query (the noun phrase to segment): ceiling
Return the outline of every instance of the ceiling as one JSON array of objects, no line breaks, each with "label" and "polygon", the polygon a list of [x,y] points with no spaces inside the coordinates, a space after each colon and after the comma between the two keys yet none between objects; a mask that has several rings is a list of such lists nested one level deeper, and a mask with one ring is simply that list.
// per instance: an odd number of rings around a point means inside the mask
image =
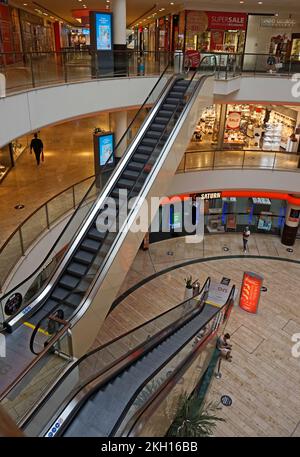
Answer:
[{"label": "ceiling", "polygon": [[[156,13],[155,17],[159,17],[170,12],[176,12],[183,9],[194,9],[222,11],[257,13],[279,13],[280,16],[287,16],[292,12],[292,17],[300,16],[300,11],[299,0],[262,0],[262,3],[255,0],[246,0],[242,3],[238,0],[200,0],[187,0],[170,2],[170,0],[127,0],[127,26],[135,25],[139,22],[147,22],[152,14]],[[72,16],[72,9],[82,9],[84,4],[89,9],[101,9],[109,11],[115,0],[38,0],[34,1],[26,0],[11,0],[9,4],[21,7],[36,14],[38,9],[43,14],[54,17],[78,26],[79,24]]]}]

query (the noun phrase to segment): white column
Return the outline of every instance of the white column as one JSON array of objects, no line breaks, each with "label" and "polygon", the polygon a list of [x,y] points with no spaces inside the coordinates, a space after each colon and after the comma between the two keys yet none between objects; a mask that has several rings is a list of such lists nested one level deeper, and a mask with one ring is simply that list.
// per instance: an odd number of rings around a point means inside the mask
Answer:
[{"label": "white column", "polygon": [[114,32],[114,45],[126,45],[126,0],[112,0],[113,23]]},{"label": "white column", "polygon": [[[113,128],[115,135],[115,144],[116,146],[124,134],[127,128],[127,113],[128,112],[124,111],[113,112]],[[118,158],[122,157],[126,149],[127,145],[127,136],[122,142],[116,151],[115,150],[117,159]]]}]

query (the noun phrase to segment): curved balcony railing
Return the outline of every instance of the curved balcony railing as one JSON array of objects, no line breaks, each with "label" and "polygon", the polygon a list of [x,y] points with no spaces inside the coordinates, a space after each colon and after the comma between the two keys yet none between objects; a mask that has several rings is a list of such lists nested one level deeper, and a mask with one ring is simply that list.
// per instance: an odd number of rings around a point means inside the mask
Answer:
[{"label": "curved balcony railing", "polygon": [[177,171],[179,173],[205,170],[226,169],[258,169],[284,171],[300,172],[300,156],[294,153],[260,150],[196,150],[190,151],[188,150],[185,154],[181,162]]},{"label": "curved balcony railing", "polygon": [[[103,71],[97,67],[98,57],[97,53],[88,49],[77,50],[68,48],[60,52],[0,53],[0,74],[5,75],[6,89],[0,88],[0,96],[12,94],[22,91],[49,86],[122,76],[132,77],[160,75],[169,60],[183,69],[185,65],[190,66],[182,52],[175,51],[175,53],[126,50],[113,52],[115,65],[112,69]],[[288,76],[300,72],[299,56],[291,56],[284,60],[276,57],[272,66],[268,62],[269,54],[234,53],[224,52],[201,52],[201,57],[215,55],[217,60],[216,79],[228,79],[239,75],[243,72],[258,74],[266,74],[271,73],[275,76]]]},{"label": "curved balcony railing", "polygon": [[21,223],[5,242],[0,249],[0,293],[5,282],[16,265],[29,249],[46,231],[50,230],[65,216],[76,209],[94,180],[94,176],[90,176],[69,187],[53,197],[38,208]]}]

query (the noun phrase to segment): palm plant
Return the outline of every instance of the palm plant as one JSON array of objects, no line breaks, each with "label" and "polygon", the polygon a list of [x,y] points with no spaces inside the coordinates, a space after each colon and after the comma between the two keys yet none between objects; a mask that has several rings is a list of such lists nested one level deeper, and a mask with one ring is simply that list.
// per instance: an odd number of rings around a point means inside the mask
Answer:
[{"label": "palm plant", "polygon": [[218,421],[225,421],[224,419],[219,417],[215,414],[217,410],[222,409],[215,403],[211,402],[206,404],[201,400],[193,396],[189,397],[187,393],[183,393],[179,398],[177,414],[174,421],[167,434],[168,436],[185,437],[204,437],[211,436]]}]

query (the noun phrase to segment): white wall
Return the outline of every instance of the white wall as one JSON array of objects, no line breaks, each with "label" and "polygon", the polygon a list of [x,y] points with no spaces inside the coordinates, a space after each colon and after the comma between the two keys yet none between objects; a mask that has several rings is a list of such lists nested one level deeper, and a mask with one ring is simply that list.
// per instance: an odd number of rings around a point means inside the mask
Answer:
[{"label": "white wall", "polygon": [[202,191],[243,190],[260,190],[267,191],[291,193],[300,193],[300,172],[290,172],[266,170],[235,170],[229,169],[227,170],[209,170],[176,174],[169,189],[169,195],[174,195],[178,194]]},{"label": "white wall", "polygon": [[[102,111],[111,111],[116,109],[137,106],[143,103],[146,97],[156,82],[157,77],[141,78],[121,78],[109,79],[50,87],[33,90],[4,98],[0,98],[0,147],[21,136],[46,126],[84,115]],[[236,88],[226,87],[221,82],[222,88],[216,82],[215,93],[225,94],[232,90],[240,88],[230,95],[217,95],[214,100],[226,103],[232,101],[238,101],[277,103],[291,104],[300,103],[300,90],[298,99],[292,96],[292,87],[296,84],[288,78],[279,78],[275,76],[267,77],[243,77],[234,81]],[[228,85],[233,84],[229,80]]]},{"label": "white wall", "polygon": [[97,112],[141,105],[157,80],[157,77],[116,78],[42,88],[6,97],[0,99],[0,147],[29,132],[37,130],[45,126],[75,117]]}]

